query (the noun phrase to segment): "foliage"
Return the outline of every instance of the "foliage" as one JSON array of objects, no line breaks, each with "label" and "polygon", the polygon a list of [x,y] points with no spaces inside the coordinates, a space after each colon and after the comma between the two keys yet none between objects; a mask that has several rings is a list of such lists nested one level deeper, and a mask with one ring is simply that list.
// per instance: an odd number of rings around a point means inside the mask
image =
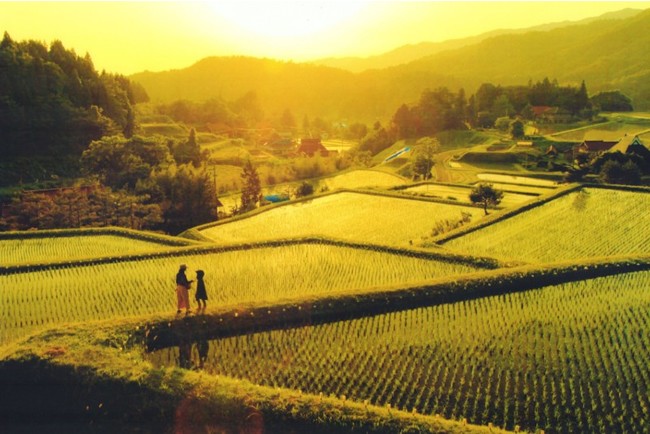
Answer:
[{"label": "foliage", "polygon": [[434,138],[419,146],[415,149],[413,162],[411,164],[411,169],[414,174],[421,177],[423,179],[428,179],[432,177],[431,171],[434,166],[434,155],[439,151],[439,142]]},{"label": "foliage", "polygon": [[82,168],[85,173],[96,176],[102,184],[114,188],[125,188],[133,190],[138,182],[147,179],[150,175],[153,169],[171,164],[172,160],[167,142],[163,138],[135,136],[129,139],[119,136],[110,136],[91,142],[89,147],[83,153],[81,157]]},{"label": "foliage", "polygon": [[520,139],[524,137],[525,133],[524,125],[522,121],[517,119],[513,121],[510,125],[510,133],[514,140],[515,139]]},{"label": "foliage", "polygon": [[477,204],[481,204],[483,207],[486,216],[488,214],[487,210],[489,206],[495,206],[499,204],[503,196],[503,192],[494,188],[492,184],[486,183],[481,183],[472,189],[469,195],[470,201]]},{"label": "foliage", "polygon": [[436,237],[465,225],[471,222],[472,214],[461,211],[461,215],[459,219],[445,219],[436,221],[435,225],[431,232],[431,237]]},{"label": "foliage", "polygon": [[389,132],[383,127],[380,126],[369,133],[359,142],[358,151],[363,152],[369,151],[371,155],[375,155],[392,145],[394,141]]},{"label": "foliage", "polygon": [[428,89],[422,92],[418,104],[410,107],[405,104],[401,105],[395,113],[392,119],[392,126],[398,139],[426,136],[431,136],[442,131],[456,129],[466,129],[465,125],[467,108],[463,89],[456,94],[443,87],[432,91]]},{"label": "foliage", "polygon": [[312,195],[314,192],[314,187],[311,183],[304,181],[295,189],[295,196],[299,198]]},{"label": "foliage", "polygon": [[611,112],[624,112],[633,111],[634,109],[630,98],[625,95],[622,92],[618,91],[610,91],[600,92],[590,98],[591,103],[602,111]]},{"label": "foliage", "polygon": [[217,216],[217,198],[213,179],[203,166],[196,168],[190,165],[172,165],[159,168],[153,171],[149,180],[138,185],[138,190],[147,191],[160,204],[163,219],[162,228],[168,233],[179,233],[190,227],[216,220]]},{"label": "foliage", "polygon": [[6,209],[5,224],[7,229],[12,230],[69,228],[108,226],[120,226],[135,229],[153,229],[158,227],[162,221],[160,205],[150,203],[147,195],[134,195],[122,190],[114,191],[108,187],[94,186],[87,189],[74,187],[46,192],[32,191],[24,192],[11,203]]},{"label": "foliage", "polygon": [[246,212],[255,209],[258,203],[262,199],[261,190],[261,183],[256,169],[249,160],[248,160],[244,166],[241,176],[244,184],[241,194],[241,204],[239,212]]},{"label": "foliage", "polygon": [[494,126],[506,131],[508,127],[503,120],[500,126],[496,124],[500,117],[509,118],[514,115],[520,115],[527,119],[533,119],[532,106],[539,106],[558,107],[565,110],[575,117],[589,118],[593,115],[592,104],[588,98],[586,86],[584,80],[580,87],[568,86],[560,86],[556,80],[551,81],[546,77],[540,82],[534,83],[530,82],[528,86],[498,86],[491,83],[483,83],[473,97],[475,117],[471,119],[471,123],[479,127],[488,128]]},{"label": "foliage", "polygon": [[607,160],[602,166],[600,172],[600,177],[603,182],[614,184],[623,184],[638,185],[641,181],[641,171],[637,165],[632,161],[628,161],[623,164],[614,160]]},{"label": "foliage", "polygon": [[[135,129],[131,106],[144,97],[125,77],[96,72],[90,56],[80,57],[74,51],[65,49],[60,41],[53,42],[49,47],[36,41],[14,42],[6,32],[0,46],[0,67],[3,72],[0,76],[0,135],[3,139],[0,143],[0,150],[5,164],[0,167],[0,182],[5,185],[19,180],[32,181],[16,167],[9,164],[23,158],[59,159],[71,156],[77,159],[89,142],[105,135],[124,131],[131,132]],[[50,166],[40,178],[68,174],[65,167]]]},{"label": "foliage", "polygon": [[186,141],[183,141],[173,144],[171,150],[173,157],[177,164],[181,165],[184,164],[192,164],[194,167],[198,168],[203,161],[207,160],[208,156],[208,151],[202,152],[196,138],[196,130],[192,128]]}]

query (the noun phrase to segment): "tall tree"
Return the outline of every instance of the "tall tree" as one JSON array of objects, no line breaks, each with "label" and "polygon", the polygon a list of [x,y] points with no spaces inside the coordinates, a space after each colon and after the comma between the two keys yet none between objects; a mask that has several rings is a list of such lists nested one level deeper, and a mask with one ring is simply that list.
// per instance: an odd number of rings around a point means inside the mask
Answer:
[{"label": "tall tree", "polygon": [[242,177],[244,184],[241,196],[241,203],[240,212],[246,212],[256,208],[258,202],[262,199],[261,190],[261,185],[258,173],[249,159],[243,167]]}]

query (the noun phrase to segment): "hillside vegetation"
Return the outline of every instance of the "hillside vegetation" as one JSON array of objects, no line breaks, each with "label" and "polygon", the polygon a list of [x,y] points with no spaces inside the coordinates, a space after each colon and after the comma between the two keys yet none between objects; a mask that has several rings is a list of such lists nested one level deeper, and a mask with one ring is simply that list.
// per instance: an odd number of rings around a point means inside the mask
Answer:
[{"label": "hillside vegetation", "polygon": [[550,30],[495,36],[471,45],[442,52],[394,67],[366,71],[357,74],[330,67],[279,62],[266,59],[240,58],[207,58],[186,69],[164,72],[135,74],[130,78],[144,86],[153,100],[165,102],[181,99],[207,99],[213,97],[236,99],[250,91],[255,91],[263,107],[271,113],[279,113],[288,108],[294,112],[339,119],[346,118],[364,120],[387,119],[401,104],[415,101],[423,89],[442,86],[452,89],[464,88],[472,94],[481,83],[490,82],[506,85],[516,85],[541,80],[545,77],[557,78],[560,82],[578,85],[584,79],[592,92],[619,89],[631,98],[636,109],[650,108],[650,60],[644,54],[649,43],[650,11],[644,11],[626,19],[603,20],[585,24],[576,24]]}]

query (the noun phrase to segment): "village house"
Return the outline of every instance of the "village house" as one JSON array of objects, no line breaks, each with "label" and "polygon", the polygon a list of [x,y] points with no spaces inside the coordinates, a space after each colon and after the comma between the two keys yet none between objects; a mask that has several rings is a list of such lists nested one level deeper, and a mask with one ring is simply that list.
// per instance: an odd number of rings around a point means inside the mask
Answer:
[{"label": "village house", "polygon": [[645,158],[650,157],[650,151],[645,144],[640,138],[639,136],[634,136],[626,135],[615,145],[606,152],[620,152],[624,154],[635,154]]},{"label": "village house", "polygon": [[318,153],[322,156],[325,157],[329,155],[329,151],[322,145],[320,138],[303,138],[298,149],[298,153],[307,156],[312,157]]},{"label": "village house", "polygon": [[542,123],[566,123],[571,121],[572,117],[571,113],[565,109],[559,107],[543,106],[533,106],[532,110],[535,120]]},{"label": "village house", "polygon": [[574,148],[574,157],[581,154],[589,156],[589,158],[593,158],[605,153],[620,152],[624,154],[634,154],[645,157],[650,157],[650,152],[641,139],[637,136],[628,136],[627,134],[619,140],[586,140]]}]

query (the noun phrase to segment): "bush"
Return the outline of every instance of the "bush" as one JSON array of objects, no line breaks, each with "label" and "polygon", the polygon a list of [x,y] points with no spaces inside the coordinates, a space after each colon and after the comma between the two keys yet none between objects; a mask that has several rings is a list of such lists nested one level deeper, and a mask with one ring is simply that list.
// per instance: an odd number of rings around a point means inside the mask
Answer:
[{"label": "bush", "polygon": [[314,186],[308,182],[304,181],[296,188],[295,192],[295,196],[298,197],[303,197],[311,195],[314,193]]}]

